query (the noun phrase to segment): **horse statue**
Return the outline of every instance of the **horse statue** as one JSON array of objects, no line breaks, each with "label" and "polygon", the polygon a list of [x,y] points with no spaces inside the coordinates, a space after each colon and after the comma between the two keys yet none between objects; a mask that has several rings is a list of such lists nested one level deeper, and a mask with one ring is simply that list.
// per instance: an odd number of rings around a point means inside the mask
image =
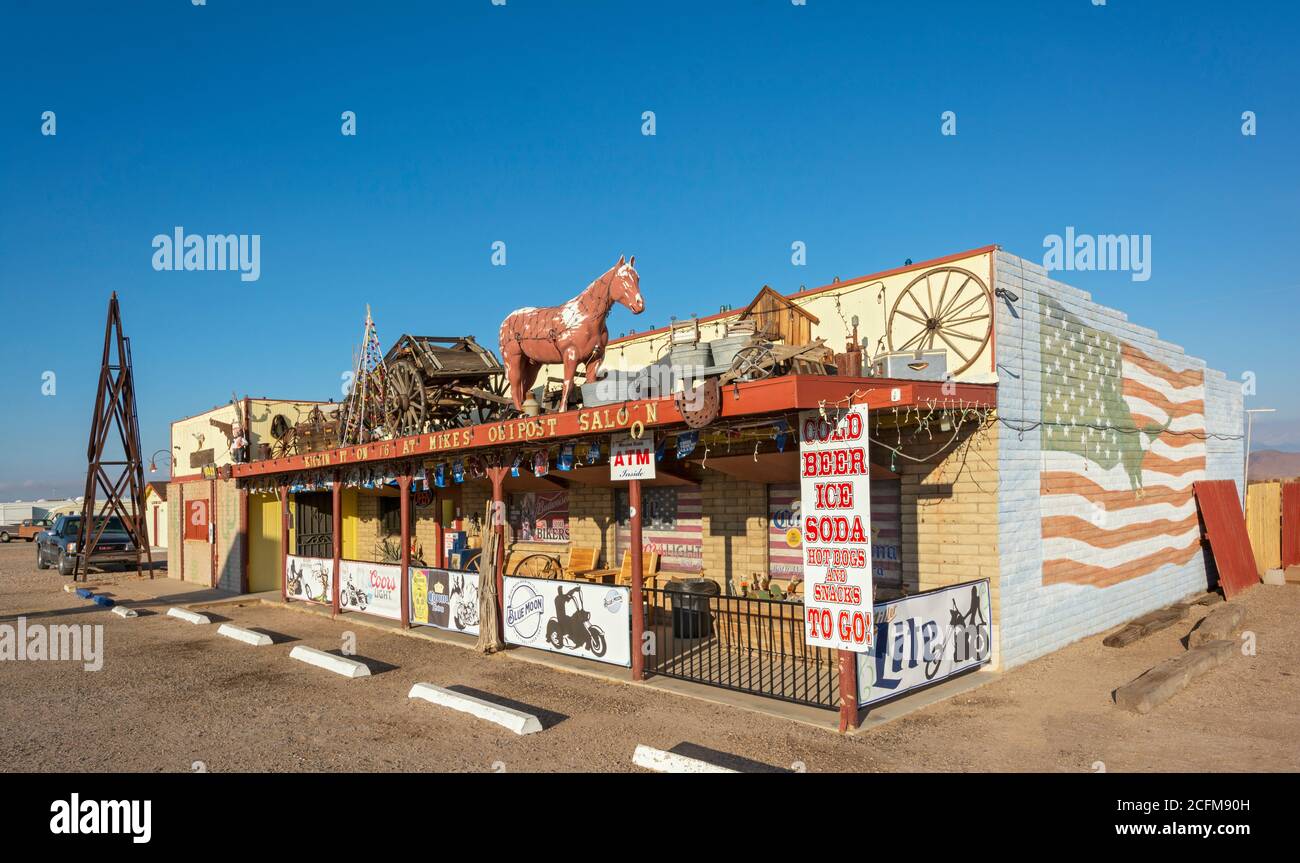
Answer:
[{"label": "horse statue", "polygon": [[562,305],[542,308],[525,307],[513,312],[502,322],[499,336],[501,353],[515,407],[522,412],[524,399],[534,384],[541,368],[545,364],[562,363],[564,372],[560,411],[567,410],[569,393],[577,366],[583,364],[587,381],[592,382],[596,380],[609,338],[605,321],[615,301],[622,304],[638,315],[644,310],[644,301],[639,289],[639,277],[634,268],[635,256],[625,262],[621,255],[618,263],[594,280],[578,295]]}]

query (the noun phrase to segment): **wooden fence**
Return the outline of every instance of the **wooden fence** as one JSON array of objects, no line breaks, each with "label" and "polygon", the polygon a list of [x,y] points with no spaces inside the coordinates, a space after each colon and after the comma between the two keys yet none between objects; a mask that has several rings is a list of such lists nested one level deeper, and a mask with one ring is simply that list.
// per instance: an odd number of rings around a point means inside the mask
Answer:
[{"label": "wooden fence", "polygon": [[1279,568],[1281,564],[1281,522],[1282,510],[1281,495],[1282,483],[1278,481],[1250,483],[1247,493],[1247,529],[1258,567],[1261,571]]}]

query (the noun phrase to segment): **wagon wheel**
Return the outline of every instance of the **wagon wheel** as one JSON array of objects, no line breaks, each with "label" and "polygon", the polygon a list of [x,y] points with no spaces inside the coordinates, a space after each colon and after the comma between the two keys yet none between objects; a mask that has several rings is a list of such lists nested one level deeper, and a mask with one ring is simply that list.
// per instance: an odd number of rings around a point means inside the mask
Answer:
[{"label": "wagon wheel", "polygon": [[309,415],[308,420],[312,437],[317,438],[323,437],[325,429],[325,420],[323,411],[317,406],[312,409]]},{"label": "wagon wheel", "polygon": [[450,428],[465,424],[459,420],[463,407],[460,403],[463,398],[448,385],[439,383],[431,386],[424,392],[427,420],[433,430]]},{"label": "wagon wheel", "polygon": [[562,567],[557,557],[543,553],[535,553],[524,557],[514,569],[512,574],[518,577],[549,579],[557,579],[562,573]]},{"label": "wagon wheel", "polygon": [[993,297],[985,283],[975,274],[959,267],[939,267],[916,277],[898,296],[890,312],[886,333],[889,350],[899,352],[930,350],[939,341],[961,359],[961,366],[948,371],[955,376],[969,368],[984,350],[990,339],[992,331]]},{"label": "wagon wheel", "polygon": [[[508,400],[510,396],[508,379],[504,373],[492,373],[485,382],[485,389],[494,395]],[[508,418],[516,413],[512,403],[494,403],[485,409],[485,421],[491,421]]]},{"label": "wagon wheel", "polygon": [[296,438],[296,430],[290,427],[279,436],[272,448],[272,456],[275,458],[283,458],[294,454]]},{"label": "wagon wheel", "polygon": [[426,414],[426,396],[420,374],[413,363],[403,359],[389,367],[385,398],[385,419],[389,432],[397,436],[421,432]]},{"label": "wagon wheel", "polygon": [[729,371],[729,379],[741,381],[753,381],[769,377],[775,372],[777,363],[769,345],[763,344],[755,344],[743,348],[736,354]]}]

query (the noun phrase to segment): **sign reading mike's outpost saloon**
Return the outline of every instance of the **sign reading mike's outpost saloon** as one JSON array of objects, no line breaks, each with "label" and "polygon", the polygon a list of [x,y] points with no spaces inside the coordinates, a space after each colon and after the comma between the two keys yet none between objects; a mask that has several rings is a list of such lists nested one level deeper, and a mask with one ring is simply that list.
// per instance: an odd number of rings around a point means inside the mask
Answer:
[{"label": "sign reading mike's outpost saloon", "polygon": [[866,406],[856,406],[844,411],[804,411],[799,419],[801,479],[800,502],[804,576],[805,638],[809,645],[862,653],[871,649],[873,637],[872,606],[872,572],[868,440],[868,416]]}]

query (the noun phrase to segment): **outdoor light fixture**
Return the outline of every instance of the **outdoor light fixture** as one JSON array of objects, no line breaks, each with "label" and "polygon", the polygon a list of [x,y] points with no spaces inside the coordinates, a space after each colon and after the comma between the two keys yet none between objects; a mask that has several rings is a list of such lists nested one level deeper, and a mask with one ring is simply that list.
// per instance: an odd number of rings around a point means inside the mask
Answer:
[{"label": "outdoor light fixture", "polygon": [[1242,503],[1243,517],[1245,516],[1248,506],[1249,462],[1251,450],[1251,439],[1253,428],[1254,414],[1259,413],[1276,413],[1276,408],[1256,408],[1243,410],[1247,417],[1247,426],[1245,442],[1243,472]]},{"label": "outdoor light fixture", "polygon": [[995,290],[995,295],[1000,298],[1006,299],[1010,302],[1015,303],[1019,301],[1019,296],[1013,292],[1003,287],[997,287]]},{"label": "outdoor light fixture", "polygon": [[170,452],[164,448],[156,451],[151,455],[149,465],[149,472],[152,474],[157,472],[156,458],[160,452],[166,454],[170,464],[171,458]]}]

